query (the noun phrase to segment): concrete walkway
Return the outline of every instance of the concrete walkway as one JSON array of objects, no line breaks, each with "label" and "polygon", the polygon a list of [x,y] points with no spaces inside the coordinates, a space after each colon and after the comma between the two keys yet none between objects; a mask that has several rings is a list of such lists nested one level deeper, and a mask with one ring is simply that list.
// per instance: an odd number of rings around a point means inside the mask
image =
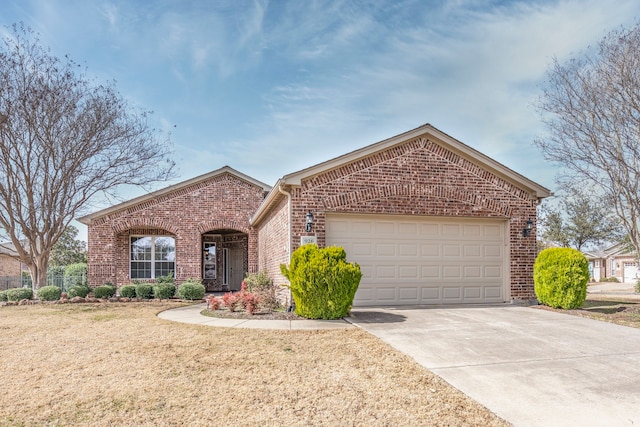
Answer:
[{"label": "concrete walkway", "polygon": [[221,327],[229,327],[255,329],[290,330],[310,330],[333,329],[350,328],[354,326],[344,320],[281,320],[237,319],[219,318],[204,316],[199,313],[206,308],[206,304],[202,303],[168,310],[162,312],[158,314],[158,318],[184,323]]}]

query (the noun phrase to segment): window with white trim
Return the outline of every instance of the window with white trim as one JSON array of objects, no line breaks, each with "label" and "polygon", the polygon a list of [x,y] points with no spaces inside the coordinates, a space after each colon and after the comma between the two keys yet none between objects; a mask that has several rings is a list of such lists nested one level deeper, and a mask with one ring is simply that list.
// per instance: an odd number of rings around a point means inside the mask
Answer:
[{"label": "window with white trim", "polygon": [[130,243],[130,279],[154,279],[161,276],[165,276],[175,271],[175,238],[168,236],[131,236]]}]

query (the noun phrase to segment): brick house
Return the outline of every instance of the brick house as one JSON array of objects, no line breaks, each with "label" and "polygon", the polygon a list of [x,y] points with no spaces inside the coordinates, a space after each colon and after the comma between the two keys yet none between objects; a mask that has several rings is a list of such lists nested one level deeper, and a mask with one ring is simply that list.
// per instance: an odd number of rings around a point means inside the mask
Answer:
[{"label": "brick house", "polygon": [[[121,285],[137,278],[153,279],[153,264],[161,273],[173,267],[178,282],[189,277],[200,277],[207,280],[208,256],[215,260],[208,289],[234,289],[229,272],[240,267],[238,256],[231,254],[231,247],[242,247],[243,271],[266,271],[278,285],[286,283],[279,270],[280,263],[288,263],[291,252],[304,243],[344,246],[350,260],[360,263],[363,276],[354,305],[390,305],[498,302],[534,299],[532,268],[537,251],[535,235],[536,205],[551,194],[548,190],[427,124],[410,131],[281,178],[272,188],[227,167],[211,173],[101,211],[80,219],[89,227],[89,275],[92,285],[107,281]],[[207,243],[213,243],[213,252],[209,253]],[[173,242],[173,251],[164,249]]]}]

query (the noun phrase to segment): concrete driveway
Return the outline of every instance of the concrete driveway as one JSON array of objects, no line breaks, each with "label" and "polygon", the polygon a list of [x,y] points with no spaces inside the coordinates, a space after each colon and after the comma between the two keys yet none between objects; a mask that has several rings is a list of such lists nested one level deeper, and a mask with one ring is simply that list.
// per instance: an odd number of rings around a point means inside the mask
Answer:
[{"label": "concrete driveway", "polygon": [[436,308],[357,308],[352,311],[351,321],[401,351],[498,415],[517,426],[615,426],[640,425],[640,329],[632,328],[533,308],[501,305],[497,306]]}]

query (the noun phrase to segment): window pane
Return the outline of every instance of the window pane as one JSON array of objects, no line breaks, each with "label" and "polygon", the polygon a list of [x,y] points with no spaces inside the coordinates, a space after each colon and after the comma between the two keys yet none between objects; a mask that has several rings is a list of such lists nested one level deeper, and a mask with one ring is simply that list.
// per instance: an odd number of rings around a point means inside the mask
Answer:
[{"label": "window pane", "polygon": [[162,276],[166,276],[170,273],[174,273],[174,263],[172,262],[166,262],[162,261],[164,262],[156,262],[155,265],[155,269],[154,273],[156,278]]},{"label": "window pane", "polygon": [[174,238],[170,237],[155,237],[155,261],[175,261],[175,242]]},{"label": "window pane", "polygon": [[141,260],[151,261],[151,252],[152,238],[148,236],[146,237],[131,237],[131,260],[134,261],[143,261]]},{"label": "window pane", "polygon": [[152,262],[143,262],[131,261],[131,279],[140,279],[151,278],[151,268]]}]

